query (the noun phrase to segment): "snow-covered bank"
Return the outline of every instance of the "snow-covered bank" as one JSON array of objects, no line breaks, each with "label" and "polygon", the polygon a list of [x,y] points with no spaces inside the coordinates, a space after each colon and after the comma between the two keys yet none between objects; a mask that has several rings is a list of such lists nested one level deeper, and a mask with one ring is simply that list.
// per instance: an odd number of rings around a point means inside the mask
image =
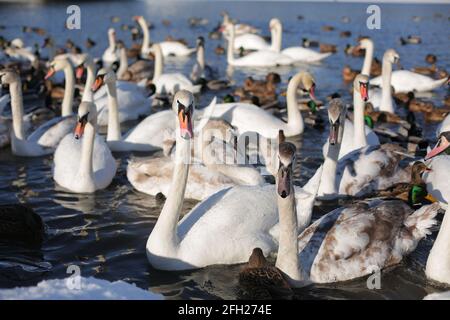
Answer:
[{"label": "snow-covered bank", "polygon": [[11,289],[0,289],[0,299],[3,300],[160,300],[164,298],[162,295],[141,289],[134,285],[123,281],[110,282],[105,280],[93,278],[94,277],[86,278],[81,277],[80,285],[81,289],[71,289],[67,284],[67,279],[62,279],[44,280],[32,287],[19,287]]}]

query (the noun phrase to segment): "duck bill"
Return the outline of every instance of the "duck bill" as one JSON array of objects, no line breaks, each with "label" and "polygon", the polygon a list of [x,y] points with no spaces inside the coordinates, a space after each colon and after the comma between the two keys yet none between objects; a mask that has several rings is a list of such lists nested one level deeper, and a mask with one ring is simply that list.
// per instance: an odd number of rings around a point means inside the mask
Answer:
[{"label": "duck bill", "polygon": [[440,140],[436,146],[425,156],[425,160],[428,160],[440,154],[450,147],[450,143],[443,135],[440,139]]},{"label": "duck bill", "polygon": [[79,121],[76,126],[75,131],[75,139],[79,139],[83,136],[86,123],[82,121]]},{"label": "duck bill", "polygon": [[279,169],[277,178],[278,182],[277,187],[277,191],[280,197],[285,198],[289,196],[290,194],[291,176],[288,169],[281,165],[280,164],[280,169]]},{"label": "duck bill", "polygon": [[51,67],[48,71],[44,78],[44,80],[48,80],[50,78],[56,73],[55,69]]},{"label": "duck bill", "polygon": [[77,79],[81,79],[84,73],[84,67],[82,66],[78,66],[76,69],[76,77]]},{"label": "duck bill", "polygon": [[98,91],[103,84],[103,80],[102,77],[97,77],[95,80],[94,84],[92,86],[92,90],[94,93]]},{"label": "duck bill", "polygon": [[310,89],[309,90],[309,95],[312,100],[315,100],[316,99],[315,94],[315,85],[312,85]]},{"label": "duck bill", "polygon": [[193,137],[193,132],[191,116],[189,112],[186,113],[184,109],[181,109],[178,113],[181,137],[185,139],[192,139]]},{"label": "duck bill", "polygon": [[334,145],[337,144],[338,140],[339,129],[339,125],[337,123],[333,123],[330,127],[329,140],[330,145]]},{"label": "duck bill", "polygon": [[364,101],[368,101],[369,97],[368,96],[368,89],[367,84],[360,84],[360,89],[361,99]]},{"label": "duck bill", "polygon": [[430,194],[428,194],[423,198],[431,202],[432,203],[438,202],[438,200]]}]

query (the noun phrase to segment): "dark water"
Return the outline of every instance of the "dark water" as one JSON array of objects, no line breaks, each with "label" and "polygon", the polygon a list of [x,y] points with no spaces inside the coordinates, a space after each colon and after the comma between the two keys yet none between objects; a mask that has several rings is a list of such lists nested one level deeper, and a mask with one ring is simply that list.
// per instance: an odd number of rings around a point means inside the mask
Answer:
[{"label": "dark water", "polygon": [[[82,27],[80,31],[69,31],[64,28],[67,4],[37,5],[0,5],[0,22],[7,27],[0,34],[10,39],[19,36],[24,38],[26,44],[42,43],[43,38],[34,34],[23,34],[21,26],[27,25],[44,27],[55,39],[60,46],[69,38],[82,46],[88,36],[98,43],[90,52],[95,56],[100,56],[107,45],[106,29],[111,26],[115,27],[119,38],[131,45],[130,31],[121,31],[121,23],[132,24],[131,17],[141,13],[156,26],[151,32],[152,41],[162,40],[168,35],[185,38],[193,47],[197,36],[202,35],[206,38],[206,62],[217,67],[225,77],[226,61],[225,56],[217,56],[213,50],[223,40],[209,40],[207,34],[221,19],[219,13],[226,9],[232,17],[251,23],[268,34],[267,24],[271,17],[280,17],[284,26],[283,47],[299,45],[302,37],[338,45],[339,51],[320,66],[306,66],[316,77],[318,98],[324,100],[329,93],[338,92],[347,100],[351,99],[347,85],[342,82],[341,71],[343,65],[348,64],[355,68],[361,68],[362,59],[345,56],[342,50],[347,43],[354,44],[359,35],[369,35],[375,40],[375,55],[380,59],[385,49],[392,47],[399,51],[402,66],[406,68],[425,64],[424,57],[430,52],[438,57],[438,67],[450,69],[449,44],[449,25],[450,5],[394,5],[380,4],[382,16],[382,30],[367,30],[366,22],[366,4],[241,2],[185,2],[162,3],[145,2],[81,3]],[[83,276],[93,276],[111,281],[122,280],[135,283],[140,287],[163,294],[170,299],[236,298],[236,281],[240,266],[216,266],[188,272],[166,272],[153,269],[146,260],[145,243],[163,205],[156,198],[134,191],[125,177],[128,154],[115,154],[120,166],[116,177],[108,188],[93,195],[78,195],[66,193],[55,186],[51,175],[52,157],[28,159],[16,157],[8,149],[0,151],[0,203],[22,202],[31,205],[44,219],[47,229],[47,237],[41,249],[36,249],[0,244],[0,287],[5,288],[35,284],[41,280],[67,277],[66,270],[71,263],[80,266]],[[421,242],[418,249],[397,268],[382,273],[381,290],[367,290],[365,279],[325,286],[315,285],[297,291],[300,298],[308,299],[420,299],[428,293],[439,290],[426,281],[423,271],[428,252],[436,235],[435,231],[433,236]],[[326,138],[326,132],[308,128],[303,136],[292,139],[299,148],[299,163],[296,173],[297,183],[304,184],[321,162],[321,147]],[[166,71],[175,70],[188,74],[195,59],[167,62]],[[410,34],[420,35],[423,41],[421,45],[400,46],[398,38]],[[193,16],[209,18],[209,25],[190,29],[186,20]],[[283,78],[282,89],[286,88],[288,78],[299,69],[277,69]],[[447,89],[441,88],[428,98],[440,106]],[[244,77],[255,72],[235,70],[233,78],[240,85]],[[436,125],[424,125],[424,134],[429,138],[433,137]],[[317,206],[314,219],[328,211],[329,207]],[[208,92],[201,97],[201,105],[207,104],[214,95]],[[339,31],[351,30],[352,38],[339,38]],[[324,24],[336,26],[336,31],[325,32],[320,29]],[[343,15],[351,18],[351,23],[340,22]],[[120,17],[120,23],[111,22],[112,15]],[[171,20],[171,27],[162,24],[161,19]],[[185,204],[186,212],[193,206],[193,201]],[[420,16],[422,21],[414,22],[412,16]],[[227,91],[217,93],[218,98],[225,95]],[[302,15],[304,19],[298,20],[297,15]]]}]

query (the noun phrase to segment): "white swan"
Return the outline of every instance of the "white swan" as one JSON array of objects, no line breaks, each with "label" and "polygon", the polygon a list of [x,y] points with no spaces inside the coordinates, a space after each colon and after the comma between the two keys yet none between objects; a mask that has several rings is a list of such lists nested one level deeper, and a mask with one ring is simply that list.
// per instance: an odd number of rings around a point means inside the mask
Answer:
[{"label": "white swan", "polygon": [[300,264],[300,280],[318,283],[327,283],[350,280],[368,275],[380,270],[400,263],[404,257],[413,251],[421,239],[432,233],[430,229],[436,222],[435,217],[440,206],[436,203],[422,207],[414,212],[407,204],[400,200],[376,200],[368,203],[358,203],[352,206],[335,209],[318,220],[301,233],[298,239],[298,260]]},{"label": "white swan", "polygon": [[[0,83],[9,85],[10,91],[12,115],[11,149],[14,155],[32,157],[45,155],[53,153],[54,149],[64,136],[71,131],[75,124],[75,120],[73,116],[69,116],[57,117],[46,122],[36,129],[33,133],[26,137],[25,129],[26,123],[24,122],[23,109],[22,84],[18,74],[10,70],[2,70],[0,73]],[[71,102],[70,107],[71,110]]]},{"label": "white swan", "polygon": [[[119,123],[131,120],[136,120],[141,116],[149,114],[151,111],[151,100],[146,95],[144,87],[131,82],[126,82],[121,86],[116,85],[117,81],[115,73],[110,69],[101,68],[98,72],[94,83],[92,87],[94,94],[94,103],[99,103],[98,109],[98,125],[107,125],[109,122],[109,116],[110,108],[108,107],[113,96],[117,105],[118,119]],[[107,95],[96,99],[95,94],[97,90],[101,88],[108,74],[109,82],[106,87]]]},{"label": "white swan", "polygon": [[64,95],[61,107],[61,114],[63,117],[73,115],[72,109],[74,96],[75,84],[75,80],[73,66],[71,61],[67,55],[59,55],[54,58],[50,64],[48,71],[45,77],[45,81],[46,80],[54,76],[57,72],[63,70],[65,79],[65,84]]},{"label": "white swan", "polygon": [[108,67],[112,65],[113,63],[118,61],[119,59],[116,46],[116,34],[114,29],[109,27],[108,32],[108,37],[109,45],[107,49],[104,52],[102,56],[103,65],[104,67]]},{"label": "white swan", "polygon": [[381,76],[383,85],[381,89],[371,89],[369,92],[369,100],[372,104],[375,109],[386,112],[395,113],[395,104],[392,98],[392,90],[390,85],[392,76],[392,64],[397,63],[399,56],[397,52],[393,49],[388,49],[385,53],[383,57],[382,68],[382,74]]},{"label": "white swan", "polygon": [[97,190],[106,188],[111,182],[115,175],[117,169],[117,165],[107,145],[102,137],[96,135],[97,126],[96,119],[96,106],[91,102],[82,102],[79,107],[78,112],[78,120],[75,131],[75,137],[71,134],[66,135],[57,148],[54,155],[54,159],[53,178],[59,185],[71,192],[78,193],[92,193]]},{"label": "white swan", "polygon": [[229,23],[226,27],[230,33],[227,50],[227,61],[230,66],[245,67],[274,67],[278,66],[291,65],[295,62],[292,58],[281,53],[269,50],[262,50],[250,53],[244,57],[236,58],[234,56],[234,52],[235,48],[234,43],[235,36],[234,25]]},{"label": "white swan", "polygon": [[433,170],[424,174],[424,180],[427,184],[427,189],[430,194],[441,202],[448,204],[450,201],[450,172],[448,169],[450,165],[450,126],[442,127],[438,142],[434,148],[428,152],[425,158],[429,163],[426,164]]},{"label": "white swan", "polygon": [[[438,88],[444,84],[449,81],[450,78],[448,77],[437,80],[427,76],[407,70],[397,70],[392,72],[392,76],[390,85],[393,87],[396,93],[403,93],[411,91],[421,92],[425,92],[434,90]],[[381,75],[371,80],[371,84],[377,86],[384,87],[385,86]]]},{"label": "white swan", "polygon": [[301,84],[305,90],[307,90],[312,98],[314,98],[315,82],[312,76],[308,72],[301,71],[293,76],[289,82],[287,92],[287,123],[276,117],[259,107],[255,105],[244,103],[231,103],[217,104],[212,117],[221,118],[231,123],[241,134],[245,132],[256,132],[267,138],[274,138],[278,136],[279,130],[283,130],[287,137],[294,136],[303,133],[304,129],[304,123],[303,118],[297,104],[296,94],[298,86]]},{"label": "white swan", "polygon": [[346,108],[339,99],[334,99],[330,104],[328,111],[330,123],[330,131],[328,149],[323,166],[323,170],[321,182],[317,196],[327,199],[333,199],[342,196],[355,196],[360,197],[372,193],[377,190],[384,190],[396,183],[409,181],[410,173],[405,169],[400,168],[399,162],[402,158],[401,153],[403,150],[399,146],[391,144],[385,144],[377,146],[369,146],[352,152],[338,161],[338,157],[343,140],[343,133],[347,124],[345,120]]},{"label": "white swan", "polygon": [[[266,252],[274,252],[277,247],[277,236],[270,232],[277,226],[278,218],[275,194],[275,189],[274,185],[256,186],[239,186],[222,190],[204,200],[200,203],[179,221],[189,169],[190,144],[193,136],[191,119],[194,111],[193,95],[185,91],[181,91],[176,94],[172,107],[177,117],[175,166],[167,199],[160,215],[148,239],[146,247],[147,257],[149,261],[155,268],[167,270],[179,270],[199,268],[215,264],[232,264],[246,261],[253,248],[257,246],[261,248]],[[315,188],[304,192],[301,188],[296,189],[296,197],[301,206],[298,210],[299,229],[303,228],[308,225],[311,218],[312,208],[320,177],[319,174],[312,178],[316,181]]]},{"label": "white swan", "polygon": [[[254,34],[259,32],[260,31],[256,28],[248,24],[239,23],[235,23],[235,31],[236,35],[239,35],[251,33]],[[223,16],[223,20],[220,31],[222,31],[223,32],[225,37],[229,37],[229,33],[225,27],[227,25],[230,23],[234,23],[233,22],[227,12],[223,12],[222,14]]]},{"label": "white swan", "polygon": [[[364,104],[368,97],[368,76],[360,74],[355,77],[353,84],[353,99],[354,117],[353,122],[345,118],[345,128],[343,134],[343,138],[339,153],[339,159],[341,159],[348,154],[353,151],[369,145],[372,146],[376,146],[380,144],[378,137],[370,128],[365,125],[364,116]],[[324,143],[323,152],[324,158],[328,151],[329,142]]]},{"label": "white swan", "polygon": [[[195,52],[197,48],[189,48],[181,42],[175,41],[164,41],[159,43],[161,47],[162,53],[164,57],[171,56],[187,56]],[[143,41],[141,49],[141,58],[147,58],[149,53],[153,51],[150,45],[150,32],[146,21],[143,16],[136,16],[132,18],[138,23],[142,30],[143,36]]]},{"label": "white swan", "polygon": [[[252,33],[245,33],[237,35],[236,30],[236,25],[235,30],[234,47],[237,52],[241,47],[245,50],[269,50],[276,51],[278,46],[277,42],[278,40],[276,30],[273,24],[273,19],[269,22],[269,27],[271,34],[271,43],[269,44],[262,36]],[[227,32],[225,37],[228,41],[230,40]],[[223,25],[226,26],[232,22],[228,22]]]},{"label": "white swan", "polygon": [[[120,126],[121,112],[129,112],[129,109],[121,108],[120,102],[117,97],[116,82],[116,74],[111,70],[107,70],[101,69],[98,73],[99,78],[97,85],[105,85],[107,89],[108,126],[106,139],[109,146],[112,151],[151,151],[160,149],[164,149],[165,140],[172,137],[175,129],[175,123],[172,111],[168,110],[158,112],[151,115],[144,119],[137,125],[122,136]],[[208,116],[215,106],[215,98],[205,110],[204,113]]]},{"label": "white swan", "polygon": [[160,44],[154,44],[152,47],[154,51],[155,57],[155,68],[153,77],[152,82],[156,88],[156,93],[161,94],[169,94],[173,95],[180,90],[187,90],[196,93],[200,92],[201,85],[194,85],[187,77],[180,73],[163,73],[164,65],[164,59],[161,48]]},{"label": "white swan", "polygon": [[[233,136],[231,125],[222,120],[216,120],[210,119],[200,133],[198,143],[192,143],[197,146],[193,153],[200,153],[200,157],[199,161],[193,160],[190,169],[185,192],[185,198],[202,200],[210,196],[220,190],[231,187],[235,185],[261,185],[266,182],[257,169],[251,166],[241,165],[235,165],[233,154],[223,154],[228,151],[223,142],[230,141]],[[174,163],[170,158],[166,157],[135,158],[130,161],[127,168],[127,177],[134,188],[147,194],[154,195],[161,193],[167,197],[171,183]],[[230,149],[234,149],[232,145]]]},{"label": "white swan", "polygon": [[332,54],[331,52],[326,53],[322,53],[306,48],[298,46],[299,47],[291,47],[282,49],[282,25],[280,19],[275,18],[270,21],[270,26],[275,29],[275,40],[272,40],[273,49],[277,52],[281,54],[290,58],[296,62],[312,63],[319,62]]},{"label": "white swan", "polygon": [[[403,257],[413,251],[421,239],[431,233],[430,227],[436,223],[435,218],[439,205],[425,206],[415,212],[402,201],[377,201],[367,204],[360,203],[346,208],[339,208],[330,212],[308,227],[298,236],[297,216],[295,210],[294,191],[289,173],[280,172],[277,177],[277,183],[279,214],[279,225],[280,235],[276,267],[283,272],[289,283],[295,287],[304,285],[306,280],[318,283],[326,283],[349,280],[370,274],[375,271],[400,263]],[[280,146],[280,171],[289,166],[291,162],[281,157],[281,144]]]},{"label": "white swan", "polygon": [[[152,92],[145,88],[146,81],[144,80],[138,83],[127,81],[119,81],[116,81],[116,96],[118,100],[119,110],[119,120],[121,123],[126,121],[138,119],[141,116],[151,113],[151,101],[148,96]],[[81,78],[83,66],[87,69],[87,75],[85,87],[83,92],[82,101],[93,101],[97,108],[97,125],[104,126],[108,124],[108,101],[107,86],[100,86],[104,82],[100,78],[95,86],[95,93],[91,90],[95,83],[96,79],[96,69],[94,61],[89,54],[81,54],[78,58],[77,77]],[[105,68],[101,74],[105,74],[108,72]]]}]

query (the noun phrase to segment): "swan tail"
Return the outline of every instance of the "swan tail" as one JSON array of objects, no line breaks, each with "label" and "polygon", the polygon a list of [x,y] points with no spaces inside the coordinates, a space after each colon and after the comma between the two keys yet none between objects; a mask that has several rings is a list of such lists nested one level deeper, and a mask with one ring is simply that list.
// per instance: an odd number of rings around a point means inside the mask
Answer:
[{"label": "swan tail", "polygon": [[431,90],[436,89],[443,85],[443,84],[447,82],[447,84],[450,80],[450,76],[437,80],[435,80],[432,85]]},{"label": "swan tail", "polygon": [[435,218],[440,208],[439,203],[432,203],[434,204],[424,206],[417,210],[407,218],[404,224],[410,231],[415,239],[419,240],[431,233],[431,227],[435,225],[437,222]]}]

